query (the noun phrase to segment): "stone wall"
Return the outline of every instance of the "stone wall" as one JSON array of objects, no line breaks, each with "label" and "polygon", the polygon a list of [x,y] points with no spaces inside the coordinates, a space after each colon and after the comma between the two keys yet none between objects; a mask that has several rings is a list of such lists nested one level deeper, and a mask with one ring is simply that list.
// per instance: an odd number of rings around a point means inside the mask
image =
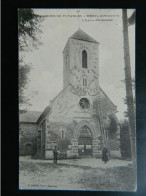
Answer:
[{"label": "stone wall", "polygon": [[[78,157],[78,141],[80,126],[84,125],[88,126],[92,133],[92,141],[94,145],[92,145],[92,151],[94,156],[97,156],[102,147],[100,146],[101,142],[101,130],[99,114],[98,112],[99,108],[95,108],[94,105],[100,97],[101,106],[103,118],[103,122],[110,115],[116,113],[116,108],[114,105],[100,88],[99,85],[99,43],[95,43],[87,41],[71,38],[70,37],[67,43],[63,52],[63,80],[64,88],[51,102],[51,110],[48,115],[45,116],[46,124],[42,130],[42,145],[44,145],[43,149],[45,149],[45,158],[52,158],[53,155],[52,152],[54,145],[58,145],[58,144],[62,139],[66,139],[70,140],[71,144],[67,150],[67,157]],[[87,68],[82,68],[82,52],[85,50],[87,54]],[[79,104],[82,97],[89,101],[88,102],[90,106],[85,109]],[[64,132],[65,138],[62,138],[62,131]]]},{"label": "stone wall", "polygon": [[[68,142],[68,146],[64,153],[64,157],[66,156],[69,158],[73,158],[78,157],[78,143],[79,131],[80,127],[87,125],[90,129],[92,133],[92,137],[94,145],[93,146],[93,153],[96,157],[97,151],[99,151],[99,143],[97,143],[97,139],[100,135],[99,131],[99,127],[96,126],[99,124],[90,123],[93,121],[86,121],[82,119],[78,119],[78,121],[72,120],[72,123],[56,122],[49,123],[46,130],[46,153],[45,158],[51,159],[53,155],[52,152],[54,148],[54,144],[58,146],[58,150],[61,151],[59,145],[63,140],[67,142]],[[62,138],[62,130],[64,133],[64,138]],[[60,153],[59,156],[61,156]]]},{"label": "stone wall", "polygon": [[[64,51],[64,67],[63,71],[64,79],[64,88],[70,84],[72,84],[74,88],[87,91],[89,95],[95,95],[98,90],[99,92],[99,44],[97,43],[88,42],[80,40],[74,39],[69,39],[69,40],[66,47]],[[86,49],[87,55],[87,69],[82,68],[82,51]],[[83,78],[87,78],[87,87],[83,86]]]},{"label": "stone wall", "polygon": [[[35,123],[19,123],[19,154],[22,155],[32,155],[36,153],[37,149],[37,137],[38,125]],[[29,152],[30,149],[30,154]]]},{"label": "stone wall", "polygon": [[[71,144],[70,149],[67,150],[67,156],[69,157],[73,157],[78,156],[76,152],[75,152],[78,147],[78,143],[75,147],[72,142],[74,139],[77,140],[79,139],[76,137],[76,133],[77,127],[81,125],[80,124],[89,126],[89,129],[91,125],[93,140],[94,138],[96,143],[98,139],[98,145],[94,146],[93,152],[94,150],[94,156],[100,155],[99,154],[102,149],[101,144],[103,143],[99,140],[103,139],[100,137],[101,135],[99,122],[99,118],[93,105],[94,101],[94,100],[98,100],[96,96],[86,96],[90,100],[91,106],[90,108],[86,110],[82,110],[79,105],[80,96],[75,92],[71,91],[72,87],[70,86],[69,86],[65,89],[53,100],[52,105],[51,111],[47,117],[46,115],[46,120],[47,124],[46,129],[46,146],[48,142],[48,144],[54,146],[53,142],[57,142],[54,144],[57,144],[61,139],[61,134],[63,129],[65,136],[65,138],[70,140]],[[101,96],[101,106],[103,111],[103,115],[106,117],[111,114],[115,114],[115,107],[110,100],[106,97],[104,93],[102,93]],[[52,149],[49,149],[49,147],[46,147],[46,157],[52,158],[50,157],[54,156],[52,154]],[[56,136],[52,140],[52,134],[53,132]],[[105,120],[104,117],[103,120]]]}]

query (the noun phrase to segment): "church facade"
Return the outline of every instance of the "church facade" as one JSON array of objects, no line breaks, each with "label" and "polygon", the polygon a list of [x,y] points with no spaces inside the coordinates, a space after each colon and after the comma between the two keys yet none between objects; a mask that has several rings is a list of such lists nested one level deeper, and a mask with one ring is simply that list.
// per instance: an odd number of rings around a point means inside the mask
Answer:
[{"label": "church facade", "polygon": [[[100,157],[102,149],[105,146],[109,148],[118,156],[120,156],[120,132],[118,120],[116,116],[117,108],[99,86],[99,43],[80,29],[79,29],[69,38],[63,51],[63,89],[54,99],[50,101],[50,104],[39,117],[37,121],[38,126],[37,147],[37,154],[44,159],[51,159],[53,156],[53,152],[54,146],[57,146],[60,157],[75,158],[86,156]],[[112,128],[111,124],[115,124]]]}]

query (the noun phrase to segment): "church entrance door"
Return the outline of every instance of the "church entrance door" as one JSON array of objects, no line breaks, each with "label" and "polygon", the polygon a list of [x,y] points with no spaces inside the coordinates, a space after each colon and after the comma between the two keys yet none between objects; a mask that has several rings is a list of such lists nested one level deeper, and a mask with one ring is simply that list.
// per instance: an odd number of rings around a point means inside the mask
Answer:
[{"label": "church entrance door", "polygon": [[82,126],[84,127],[81,127],[79,136],[78,145],[79,156],[91,156],[92,154],[92,136],[90,130],[87,126]]}]

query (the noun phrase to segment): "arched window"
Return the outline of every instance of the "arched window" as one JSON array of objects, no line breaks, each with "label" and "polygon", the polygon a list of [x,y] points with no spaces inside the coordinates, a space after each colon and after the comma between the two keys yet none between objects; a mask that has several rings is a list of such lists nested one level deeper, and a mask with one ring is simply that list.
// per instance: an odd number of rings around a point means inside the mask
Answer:
[{"label": "arched window", "polygon": [[87,79],[85,78],[83,78],[83,86],[87,86]]},{"label": "arched window", "polygon": [[87,53],[84,49],[82,52],[82,68],[87,68]]}]

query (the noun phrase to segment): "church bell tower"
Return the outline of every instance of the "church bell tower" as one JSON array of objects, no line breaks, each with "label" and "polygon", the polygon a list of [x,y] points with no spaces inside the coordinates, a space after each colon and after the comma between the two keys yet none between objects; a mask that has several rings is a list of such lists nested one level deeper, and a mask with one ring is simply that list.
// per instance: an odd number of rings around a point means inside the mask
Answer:
[{"label": "church bell tower", "polygon": [[78,29],[68,40],[66,45],[63,51],[63,86],[64,88],[70,84],[77,90],[86,92],[86,94],[93,96],[97,94],[99,91],[99,43],[80,29]]}]

